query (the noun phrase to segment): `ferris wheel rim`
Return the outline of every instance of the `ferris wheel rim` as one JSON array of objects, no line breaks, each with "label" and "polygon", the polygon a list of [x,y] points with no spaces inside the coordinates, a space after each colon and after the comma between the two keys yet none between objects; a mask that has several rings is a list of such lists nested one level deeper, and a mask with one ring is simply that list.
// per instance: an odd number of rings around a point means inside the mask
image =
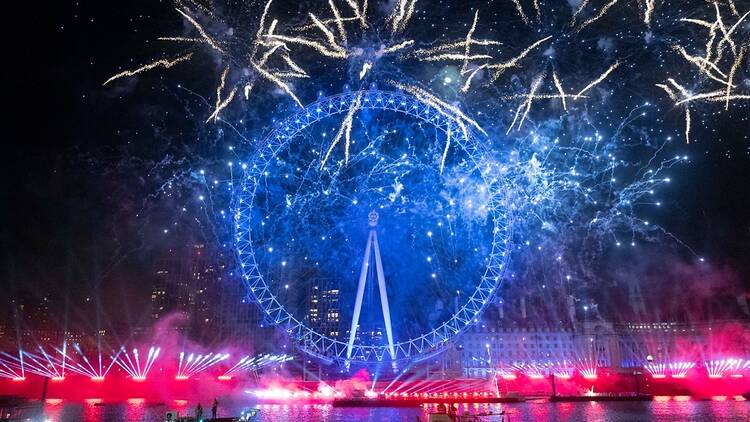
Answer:
[{"label": "ferris wheel rim", "polygon": [[[240,194],[239,203],[235,205],[235,252],[241,265],[242,277],[254,301],[276,326],[281,327],[297,344],[306,353],[328,361],[345,361],[347,343],[317,332],[295,317],[277,300],[261,273],[255,260],[251,230],[241,228],[242,221],[252,221],[249,214],[257,185],[254,177],[261,176],[272,158],[300,132],[309,126],[328,117],[347,112],[354,101],[360,99],[360,109],[387,110],[409,115],[427,123],[444,132],[452,128],[464,130],[464,138],[457,141],[478,166],[481,145],[476,132],[459,123],[459,118],[435,107],[410,94],[400,92],[371,89],[364,91],[354,91],[321,98],[276,123],[275,127],[262,139],[251,165],[246,167],[240,192],[250,192]],[[474,290],[461,308],[438,326],[414,338],[394,343],[395,357],[388,359],[388,345],[375,345],[355,344],[353,356],[349,361],[364,364],[409,360],[417,361],[440,352],[450,340],[472,325],[490,301],[501,282],[509,256],[511,227],[509,218],[500,210],[493,207],[489,210],[493,223],[493,235],[491,252],[482,275]],[[494,199],[497,193],[497,187],[490,196]],[[468,152],[466,142],[472,151]]]}]

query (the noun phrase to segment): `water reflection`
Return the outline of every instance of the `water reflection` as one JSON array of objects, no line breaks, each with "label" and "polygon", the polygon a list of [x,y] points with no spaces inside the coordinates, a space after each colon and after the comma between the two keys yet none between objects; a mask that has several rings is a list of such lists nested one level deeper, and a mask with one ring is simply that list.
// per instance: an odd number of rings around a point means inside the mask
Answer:
[{"label": "water reflection", "polygon": [[[605,402],[559,403],[535,402],[508,405],[456,403],[459,414],[499,413],[504,410],[514,422],[558,421],[605,421],[618,422],[644,420],[671,422],[678,420],[703,421],[750,421],[750,403],[730,397],[706,401],[697,401],[678,396],[657,399],[652,402]],[[192,403],[182,400],[175,400],[167,404],[159,403],[148,403],[142,400],[132,399],[124,403],[107,404],[95,399],[89,399],[84,402],[64,402],[60,400],[48,400],[45,404],[45,414],[50,421],[59,422],[162,421],[167,410],[178,410],[182,416],[192,415]],[[429,413],[435,410],[436,404],[410,408],[335,408],[330,405],[312,404],[266,404],[257,406],[261,410],[259,421],[282,422],[291,420],[307,422],[371,421],[426,421]],[[238,406],[228,406],[220,410],[220,416],[238,415],[243,409]],[[500,415],[482,419],[486,421],[501,421]]]}]

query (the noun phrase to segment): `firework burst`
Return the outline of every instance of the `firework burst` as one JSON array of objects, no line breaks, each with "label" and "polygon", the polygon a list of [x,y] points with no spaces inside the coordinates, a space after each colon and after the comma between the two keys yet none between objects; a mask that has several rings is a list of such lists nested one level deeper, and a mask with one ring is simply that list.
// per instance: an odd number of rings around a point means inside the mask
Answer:
[{"label": "firework burst", "polygon": [[[674,165],[688,160],[687,156],[662,157],[666,142],[649,136],[647,115],[655,109],[648,103],[633,104],[614,94],[629,72],[643,72],[631,56],[617,51],[583,69],[576,55],[584,38],[606,37],[596,31],[626,3],[622,1],[584,1],[560,19],[548,12],[544,2],[515,0],[506,2],[523,20],[522,30],[533,33],[516,47],[507,47],[509,38],[481,36],[487,25],[488,11],[470,10],[465,28],[437,40],[420,39],[415,28],[424,12],[414,0],[399,0],[383,16],[359,0],[329,0],[298,15],[288,13],[274,17],[274,4],[268,1],[258,12],[259,20],[247,22],[246,42],[232,42],[208,23],[220,18],[192,3],[180,4],[177,11],[191,31],[185,37],[163,37],[162,41],[189,47],[184,53],[116,74],[105,83],[193,60],[202,52],[220,58],[208,121],[219,121],[224,110],[238,98],[250,99],[271,87],[302,107],[305,91],[294,83],[304,79],[323,87],[338,84],[314,72],[316,62],[327,71],[348,69],[348,82],[357,88],[330,98],[320,93],[318,101],[293,113],[301,121],[315,115],[321,120],[334,115],[334,128],[322,121],[325,130],[305,132],[294,146],[315,156],[308,164],[286,168],[283,176],[315,183],[333,174],[338,178],[366,157],[381,154],[373,146],[382,134],[368,134],[365,99],[405,93],[431,112],[431,121],[455,121],[439,133],[439,151],[431,146],[425,152],[440,177],[450,179],[453,156],[463,140],[482,135],[481,159],[471,165],[492,184],[503,185],[502,199],[487,205],[480,185],[466,202],[490,207],[502,205],[514,223],[512,239],[520,262],[537,251],[555,250],[556,263],[571,258],[582,266],[592,262],[608,246],[635,245],[640,237],[650,240],[670,235],[638,215],[643,209],[660,206],[657,189],[671,180],[667,172]],[[685,108],[688,139],[692,107],[702,103],[720,102],[726,109],[744,98],[740,82],[745,74],[742,64],[748,55],[741,26],[747,15],[732,12],[731,22],[719,13],[723,6],[714,5],[717,15],[713,22],[690,18],[677,21],[679,25],[697,25],[709,33],[705,54],[696,54],[687,41],[669,48],[710,87],[702,91],[675,75],[658,86],[668,94],[676,107]],[[369,177],[382,177],[381,192],[394,188],[393,201],[403,201],[400,169],[407,166],[406,161],[385,160],[364,172]],[[307,196],[300,190],[287,192],[282,205],[290,209],[320,195],[345,198],[356,206],[363,182],[358,172],[347,181],[358,187],[356,195],[344,195],[332,184]],[[638,1],[642,15],[634,22],[645,30],[659,27],[662,2]],[[434,83],[437,65],[460,75],[456,85]],[[232,175],[225,185],[217,180],[208,190],[222,189],[239,196],[240,176]],[[316,111],[315,106],[343,98],[352,99],[334,113]],[[596,377],[594,360],[571,364],[586,377]],[[244,148],[230,164],[255,171]],[[269,139],[251,142],[243,135],[251,154],[266,146]],[[601,110],[620,102],[626,117]],[[588,255],[579,260],[570,253],[585,243]],[[635,144],[644,158],[636,163],[628,159]],[[403,93],[379,91],[374,82],[385,83]],[[570,368],[562,364],[544,371],[566,375]],[[298,217],[303,220],[316,210],[299,207]],[[414,142],[392,157],[410,156]],[[597,128],[596,117],[606,116],[606,128]],[[593,278],[592,271],[581,268],[581,273]],[[666,367],[653,369],[658,374],[666,373]],[[272,131],[284,126],[278,119]],[[233,214],[224,207],[222,217]]]},{"label": "firework burst", "polygon": [[[221,22],[220,18],[197,3],[187,2],[179,3],[175,11],[187,21],[197,37],[176,37],[170,36],[160,37],[158,40],[181,46],[190,46],[194,51],[187,52],[174,59],[160,59],[132,70],[125,70],[114,75],[105,81],[105,85],[121,78],[133,76],[159,68],[169,69],[177,64],[193,60],[202,47],[207,48],[208,52],[219,56],[222,62],[226,63],[218,79],[213,110],[206,121],[216,121],[221,113],[237,96],[238,91],[242,90],[245,99],[250,100],[254,88],[263,81],[279,88],[301,107],[301,102],[294,93],[291,82],[300,79],[308,78],[307,73],[292,59],[288,45],[273,33],[279,21],[268,18],[273,0],[269,0],[262,9],[258,22],[250,24],[257,29],[249,40],[223,39],[232,36],[224,34],[212,34],[197,20],[199,15],[215,25]],[[236,45],[241,45],[238,51]],[[248,31],[241,34],[248,35]]]},{"label": "firework burst", "polygon": [[[673,44],[673,50],[688,63],[696,74],[693,83],[679,82],[674,77],[668,77],[665,83],[657,84],[678,107],[683,107],[685,114],[685,134],[686,142],[690,142],[691,124],[691,107],[699,103],[722,103],[725,110],[729,110],[730,104],[737,101],[750,100],[750,93],[741,91],[738,81],[740,73],[746,73],[747,66],[743,67],[750,44],[746,36],[741,35],[740,26],[750,14],[750,10],[738,17],[733,24],[725,24],[725,20],[722,16],[722,9],[718,3],[714,2],[713,7],[715,14],[714,21],[691,18],[683,18],[679,21],[697,26],[704,30],[706,39],[702,52],[691,53],[688,47],[680,43]],[[739,15],[735,5],[730,2],[732,14]]]}]

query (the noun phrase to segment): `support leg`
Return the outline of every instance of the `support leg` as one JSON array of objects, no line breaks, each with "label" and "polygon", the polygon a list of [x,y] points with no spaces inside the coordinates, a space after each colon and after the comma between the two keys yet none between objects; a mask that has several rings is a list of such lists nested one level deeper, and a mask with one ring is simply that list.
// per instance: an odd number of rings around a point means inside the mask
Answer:
[{"label": "support leg", "polygon": [[347,348],[347,360],[351,359],[352,351],[355,339],[362,305],[365,284],[369,267],[371,251],[371,246],[373,242],[374,233],[371,231],[369,235],[365,251],[363,262],[361,269],[358,286],[357,293],[350,331],[350,336]]},{"label": "support leg", "polygon": [[382,309],[387,337],[389,352],[392,359],[395,359],[395,353],[390,316],[388,299],[385,284],[384,276],[377,238],[377,234],[373,231],[372,236],[374,237],[373,241],[378,282]]}]

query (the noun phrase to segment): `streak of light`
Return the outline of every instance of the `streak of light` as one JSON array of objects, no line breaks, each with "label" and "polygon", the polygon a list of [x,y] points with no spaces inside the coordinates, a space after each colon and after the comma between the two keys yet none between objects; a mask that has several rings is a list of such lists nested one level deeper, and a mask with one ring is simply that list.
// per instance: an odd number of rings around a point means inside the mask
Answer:
[{"label": "streak of light", "polygon": [[644,0],[645,6],[644,4],[645,9],[644,14],[644,22],[646,25],[650,25],[652,18],[654,10],[656,0]]},{"label": "streak of light", "polygon": [[620,0],[611,0],[610,2],[603,6],[601,10],[597,14],[583,22],[579,27],[578,25],[577,31],[579,31],[591,24],[602,18],[608,12],[610,8],[614,6]]},{"label": "streak of light", "polygon": [[[206,122],[217,119],[219,114],[223,109],[227,107],[229,103],[233,100],[236,94],[238,88],[235,85],[224,100],[220,102],[218,102],[214,111],[208,118]],[[297,98],[295,97],[291,94],[293,98]]]},{"label": "streak of light", "polygon": [[440,174],[442,174],[449,150],[451,138],[451,127],[449,124],[446,133],[446,141],[443,152],[441,158],[440,167]]},{"label": "streak of light", "polygon": [[612,65],[603,73],[596,79],[590,83],[576,94],[574,98],[576,99],[589,90],[601,82],[613,71],[621,64],[618,62],[616,62]]},{"label": "streak of light", "polygon": [[573,14],[572,18],[571,25],[575,25],[576,20],[585,7],[589,4],[590,0],[582,0],[580,4]]},{"label": "streak of light", "polygon": [[461,92],[467,93],[469,89],[472,81],[476,74],[481,70],[487,67],[487,64],[484,64],[477,67],[472,70],[468,70],[469,75],[466,79],[461,89]]},{"label": "streak of light", "polygon": [[539,0],[533,0],[533,6],[535,10],[536,14],[537,20],[540,20],[541,18],[541,10],[539,2]]},{"label": "streak of light", "polygon": [[190,53],[183,56],[181,56],[173,60],[161,59],[133,70],[127,70],[119,73],[109,78],[102,84],[103,86],[117,79],[124,77],[133,76],[150,70],[159,67],[163,67],[168,69],[179,63],[190,60],[194,54]]},{"label": "streak of light", "polygon": [[533,97],[540,86],[544,75],[539,75],[533,82],[529,94],[528,98],[526,101],[524,114],[519,122],[518,126],[518,130],[520,130],[530,110]]},{"label": "streak of light", "polygon": [[522,21],[528,25],[530,25],[530,22],[528,17],[525,13],[521,4],[519,0],[512,0],[517,11]]},{"label": "streak of light", "polygon": [[562,101],[563,109],[567,111],[566,96],[565,92],[559,79],[558,78],[557,74],[554,70],[553,73],[553,80],[556,87],[560,95],[561,101]]},{"label": "streak of light", "polygon": [[354,0],[345,0],[355,14],[355,18],[359,20],[361,28],[364,29],[368,27],[366,17],[368,2],[367,0],[364,0],[361,9],[358,3]]},{"label": "streak of light", "polygon": [[203,28],[194,18],[181,10],[177,7],[177,12],[179,13],[192,24],[203,38],[207,44],[211,46],[211,47],[219,52],[224,53],[224,51],[218,44]]},{"label": "streak of light", "polygon": [[204,43],[206,43],[205,39],[200,38],[182,37],[159,37],[156,39],[160,41],[179,42]]},{"label": "streak of light", "polygon": [[437,55],[429,56],[422,59],[425,61],[440,61],[447,60],[464,61],[482,59],[490,59],[493,57],[489,55],[478,54],[480,55],[467,55],[456,53],[445,53]]},{"label": "streak of light", "polygon": [[253,66],[260,75],[272,82],[278,86],[288,95],[301,107],[303,107],[302,103],[298,98],[292,91],[288,84],[281,80],[273,74],[267,71],[255,63],[252,63]]},{"label": "streak of light", "polygon": [[335,51],[342,53],[346,55],[346,50],[340,45],[336,42],[336,38],[332,31],[331,31],[313,14],[309,12],[309,15],[316,27],[322,32],[330,46]]},{"label": "streak of light", "polygon": [[520,104],[515,113],[514,118],[511,124],[506,133],[509,134],[512,130],[516,123],[522,109],[524,112],[521,119],[518,123],[518,130],[520,130],[524,121],[526,118],[530,110],[532,101],[536,92],[541,85],[542,79],[544,78],[544,74],[538,76],[533,80],[528,94],[524,102]]},{"label": "streak of light", "polygon": [[519,61],[526,57],[528,54],[541,44],[546,41],[553,37],[549,36],[537,41],[525,49],[519,54],[509,60],[502,63],[488,65],[487,68],[496,71],[492,78],[492,81],[495,81],[506,69],[511,68],[517,65]]},{"label": "streak of light", "polygon": [[333,0],[329,0],[329,6],[334,16],[334,22],[341,37],[343,43],[345,46],[348,42],[347,34],[343,23],[342,18],[338,9],[334,4]]},{"label": "streak of light", "polygon": [[[710,78],[723,84],[727,84],[727,81],[720,77],[726,78],[727,75],[719,69],[715,63],[708,60],[703,57],[693,56],[686,51],[684,47],[678,45],[673,47],[688,61],[698,67],[701,72]],[[721,77],[715,76],[712,72],[712,70],[718,73]]]},{"label": "streak of light", "polygon": [[416,0],[399,0],[388,19],[391,26],[391,33],[396,34],[404,31],[414,12],[415,8]]},{"label": "streak of light", "polygon": [[337,133],[321,163],[320,168],[322,169],[325,165],[335,147],[341,140],[342,136],[345,138],[345,163],[348,164],[350,152],[350,137],[354,116],[359,109],[360,109],[362,93],[360,90],[355,100],[351,105]]},{"label": "streak of light", "polygon": [[725,106],[725,110],[728,110],[729,108],[730,101],[732,97],[731,92],[732,87],[733,87],[732,83],[737,70],[743,61],[747,46],[743,46],[740,50],[730,70],[727,82],[726,94],[725,99],[726,99]]},{"label": "streak of light", "polygon": [[271,34],[266,36],[266,37],[289,43],[310,47],[327,57],[334,58],[344,58],[348,57],[348,53],[346,51],[338,50],[330,50],[322,44],[316,41],[300,37],[289,36],[275,34]]},{"label": "streak of light", "polygon": [[446,111],[458,120],[469,124],[479,130],[482,134],[487,135],[486,131],[474,120],[469,117],[458,108],[452,105],[448,104],[426,91],[415,86],[406,85],[393,81],[389,82],[395,87],[418,97],[434,106],[440,110]]},{"label": "streak of light", "polygon": [[258,30],[256,34],[256,40],[262,39],[263,32],[265,27],[265,21],[267,17],[272,1],[273,0],[270,0],[265,4],[264,9],[259,21],[259,25]]},{"label": "streak of light", "polygon": [[383,50],[384,53],[389,54],[387,53],[392,53],[403,49],[414,44],[414,40],[407,40],[402,42],[388,47]]}]

